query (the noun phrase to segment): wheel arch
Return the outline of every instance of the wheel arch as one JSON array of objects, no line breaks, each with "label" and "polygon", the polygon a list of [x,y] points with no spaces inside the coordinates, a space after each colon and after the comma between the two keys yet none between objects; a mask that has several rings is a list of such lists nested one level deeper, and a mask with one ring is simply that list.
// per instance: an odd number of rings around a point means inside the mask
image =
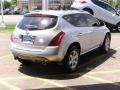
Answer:
[{"label": "wheel arch", "polygon": [[79,50],[80,51],[81,51],[81,47],[80,43],[76,42],[74,42],[70,44],[67,50],[68,51],[71,47],[76,46]]},{"label": "wheel arch", "polygon": [[85,11],[90,11],[90,14],[94,15],[94,13],[92,9],[88,7],[84,7],[86,8],[81,9]]}]

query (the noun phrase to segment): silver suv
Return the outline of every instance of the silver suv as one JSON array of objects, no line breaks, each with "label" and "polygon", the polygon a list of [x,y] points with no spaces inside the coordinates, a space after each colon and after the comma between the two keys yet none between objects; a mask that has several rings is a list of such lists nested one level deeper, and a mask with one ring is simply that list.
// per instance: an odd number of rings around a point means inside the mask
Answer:
[{"label": "silver suv", "polygon": [[113,8],[102,0],[74,0],[74,1],[71,7],[74,9],[83,10],[84,10],[92,14],[99,19],[105,22],[108,28],[113,29],[115,28],[116,30],[120,31],[120,16],[114,8]]},{"label": "silver suv", "polygon": [[71,71],[73,71],[77,68],[79,60],[79,56],[86,53],[99,47],[104,52],[108,52],[110,49],[110,42],[111,36],[109,31],[103,23],[99,21],[91,15],[86,12],[82,11],[73,11],[69,10],[71,11],[42,11],[32,12],[28,14],[24,15],[24,16],[21,21],[17,24],[16,28],[11,36],[11,50],[15,59],[23,63],[27,63],[30,61],[37,62],[64,62],[65,66]]}]

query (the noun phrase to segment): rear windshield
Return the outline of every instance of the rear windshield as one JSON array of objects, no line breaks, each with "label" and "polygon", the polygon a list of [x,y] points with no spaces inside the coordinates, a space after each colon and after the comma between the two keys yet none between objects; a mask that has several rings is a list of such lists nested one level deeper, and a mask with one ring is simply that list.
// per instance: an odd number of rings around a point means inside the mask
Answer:
[{"label": "rear windshield", "polygon": [[57,16],[45,15],[40,15],[42,16],[38,15],[35,16],[31,15],[28,15],[24,16],[24,17],[20,22],[17,27],[24,30],[40,30],[53,28],[56,24],[58,20],[58,17]]}]

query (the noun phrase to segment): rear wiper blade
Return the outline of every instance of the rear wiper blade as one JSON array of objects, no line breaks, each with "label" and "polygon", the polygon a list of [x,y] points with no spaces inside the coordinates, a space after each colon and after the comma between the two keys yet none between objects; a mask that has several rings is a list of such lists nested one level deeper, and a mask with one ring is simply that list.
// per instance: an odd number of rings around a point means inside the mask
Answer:
[{"label": "rear wiper blade", "polygon": [[25,27],[29,30],[33,30],[38,29],[38,26],[34,25],[25,25]]}]

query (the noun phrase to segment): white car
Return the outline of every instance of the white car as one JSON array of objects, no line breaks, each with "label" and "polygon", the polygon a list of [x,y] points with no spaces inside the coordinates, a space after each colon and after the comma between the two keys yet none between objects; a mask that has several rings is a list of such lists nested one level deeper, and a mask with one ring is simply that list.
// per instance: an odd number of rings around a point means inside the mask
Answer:
[{"label": "white car", "polygon": [[74,71],[77,68],[79,60],[79,56],[97,48],[101,48],[102,51],[107,52],[110,50],[110,41],[111,37],[110,32],[107,27],[103,23],[98,21],[98,20],[88,13],[84,11],[80,11],[72,10],[74,11],[69,10],[71,11],[40,11],[32,12],[28,14],[24,15],[23,19],[18,23],[12,35],[11,36],[11,45],[10,43],[12,53],[13,53],[14,58],[23,63],[28,63],[29,61],[38,62],[63,62],[67,67],[70,71]]},{"label": "white car", "polygon": [[109,5],[101,0],[74,0],[74,1],[71,7],[75,9],[84,10],[92,14],[99,19],[104,21],[108,27],[108,28],[113,29],[114,28],[119,31],[120,31],[120,16],[115,9],[114,9]]}]

